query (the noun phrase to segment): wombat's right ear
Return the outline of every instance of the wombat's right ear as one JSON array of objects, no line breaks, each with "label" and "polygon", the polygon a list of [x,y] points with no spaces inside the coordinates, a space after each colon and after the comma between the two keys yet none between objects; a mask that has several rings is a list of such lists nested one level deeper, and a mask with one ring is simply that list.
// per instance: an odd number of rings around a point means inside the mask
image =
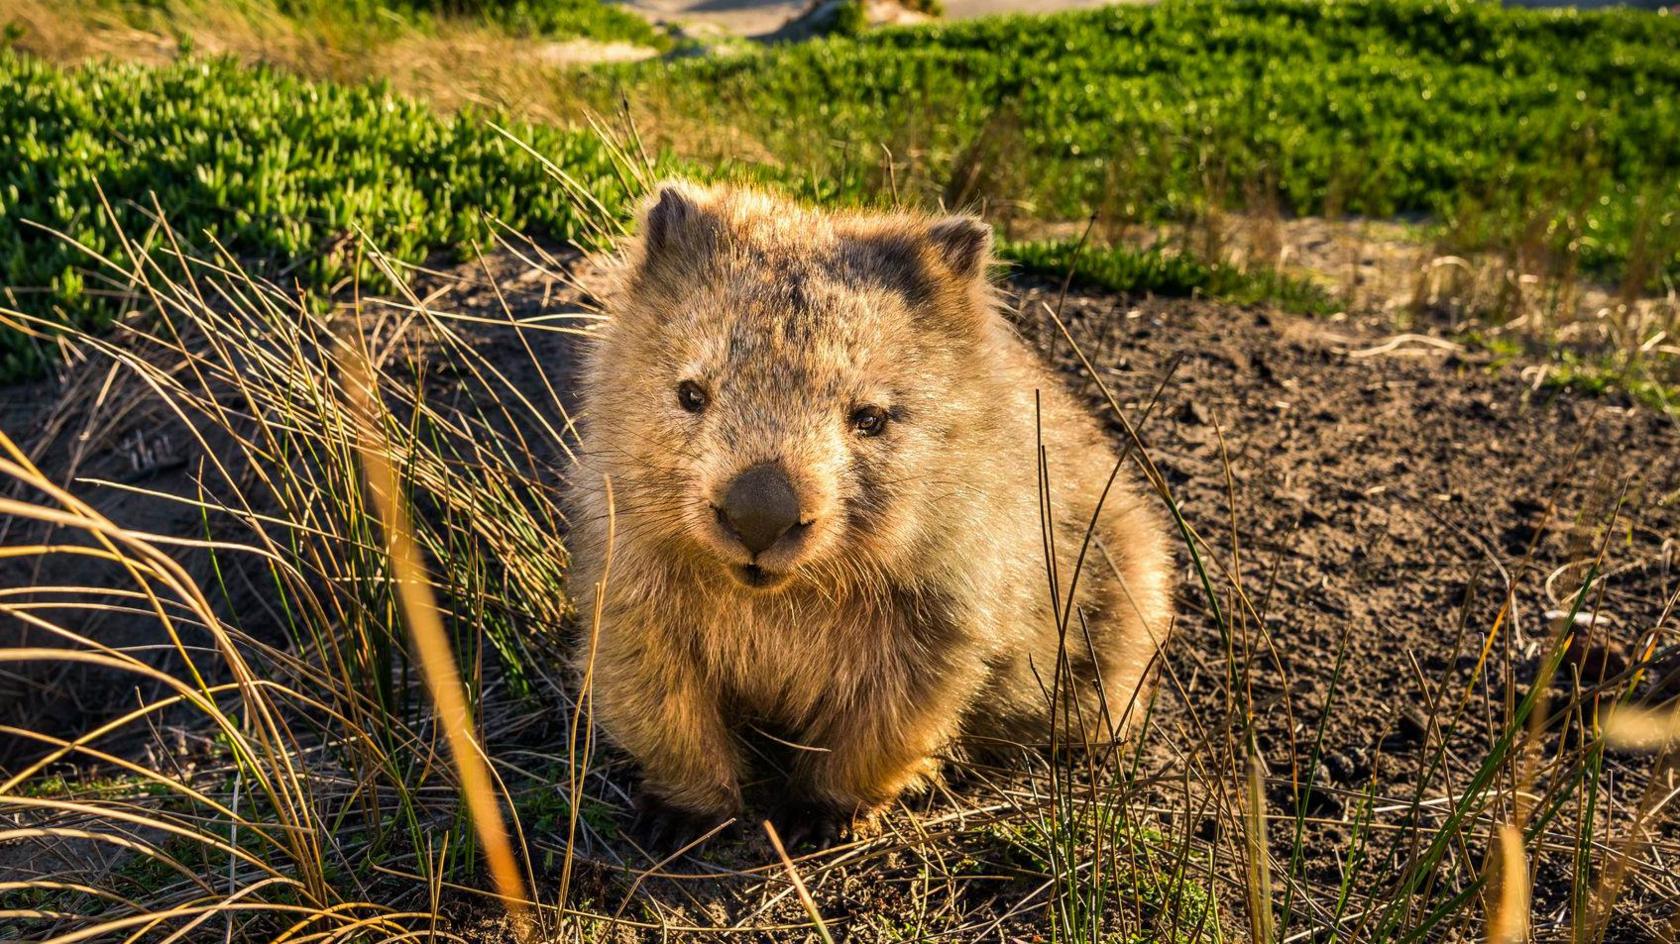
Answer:
[{"label": "wombat's right ear", "polygon": [[661,183],[642,205],[639,220],[644,265],[668,258],[690,259],[710,249],[714,240],[715,230],[704,192],[686,182],[673,180]]},{"label": "wombat's right ear", "polygon": [[970,279],[983,276],[991,256],[992,234],[991,227],[975,215],[959,214],[937,221],[929,228],[928,236],[943,263],[958,279]]}]

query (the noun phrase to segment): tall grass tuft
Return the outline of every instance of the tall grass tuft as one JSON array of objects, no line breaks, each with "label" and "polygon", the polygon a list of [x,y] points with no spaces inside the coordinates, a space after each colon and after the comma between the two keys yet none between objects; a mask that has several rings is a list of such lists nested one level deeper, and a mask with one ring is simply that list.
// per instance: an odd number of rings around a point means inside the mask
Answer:
[{"label": "tall grass tuft", "polygon": [[[497,758],[496,742],[542,712],[572,710],[571,688],[556,672],[567,607],[562,517],[554,501],[569,422],[560,400],[534,401],[509,381],[514,365],[479,349],[486,331],[529,339],[581,330],[586,314],[486,323],[454,320],[405,289],[415,275],[368,246],[361,250],[402,293],[395,300],[327,306],[247,274],[230,254],[193,257],[165,225],[150,246],[123,240],[119,276],[148,312],[125,320],[115,336],[72,334],[63,342],[72,362],[98,364],[108,400],[142,401],[191,457],[187,472],[166,488],[88,478],[66,486],[30,459],[52,444],[0,440],[0,517],[9,522],[0,561],[77,577],[0,595],[0,617],[38,643],[0,649],[0,659],[12,672],[75,669],[140,694],[137,706],[88,717],[87,730],[69,738],[7,725],[5,736],[32,744],[28,759],[0,782],[1,839],[34,841],[45,850],[0,887],[0,923],[40,940],[191,936],[212,928],[233,937],[283,940],[396,939],[438,932],[440,891],[475,886],[480,861],[488,861],[498,899],[516,914],[534,909],[523,836],[501,826],[512,779],[533,790],[531,773]],[[200,519],[201,536],[146,533],[121,526],[76,494],[80,488]],[[140,644],[81,631],[85,613],[116,609],[149,625]],[[118,777],[114,790],[54,795],[50,774],[92,766]],[[185,767],[163,730],[198,732]],[[555,770],[583,769],[575,757],[555,757]],[[568,799],[593,799],[598,779]],[[43,324],[19,311],[6,314],[26,326]]]}]

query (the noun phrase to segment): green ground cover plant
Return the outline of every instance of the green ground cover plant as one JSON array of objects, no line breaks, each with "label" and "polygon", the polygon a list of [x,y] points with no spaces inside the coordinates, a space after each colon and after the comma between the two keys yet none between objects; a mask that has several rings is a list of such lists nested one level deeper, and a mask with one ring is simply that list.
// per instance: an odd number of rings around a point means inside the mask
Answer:
[{"label": "green ground cover plant", "polygon": [[1216,208],[1257,204],[1297,214],[1428,215],[1466,247],[1519,245],[1534,255],[1651,285],[1680,273],[1680,18],[1637,11],[1578,12],[1507,9],[1495,3],[1174,0],[1039,17],[994,17],[773,47],[758,55],[649,62],[593,72],[596,99],[606,103],[626,88],[656,125],[662,115],[682,115],[683,126],[736,130],[675,139],[679,149],[701,156],[741,151],[743,136],[767,150],[769,163],[801,170],[841,200],[880,199],[891,190],[949,203],[986,202],[1002,215],[1074,220],[1095,209],[1120,222],[1192,218]]},{"label": "green ground cover plant", "polygon": [[[338,248],[359,228],[404,261],[488,238],[494,220],[543,238],[588,243],[592,234],[542,164],[478,113],[443,116],[381,88],[316,83],[223,60],[186,61],[161,69],[104,64],[64,70],[0,51],[0,278],[22,310],[63,323],[91,327],[118,312],[128,289],[109,277],[88,281],[89,256],[64,236],[124,266],[128,253],[102,207],[107,203],[123,230],[142,240],[153,236],[154,207],[164,207],[181,238],[196,246],[214,241],[264,271],[318,289],[355,274],[377,280],[378,272]],[[509,130],[546,158],[563,165],[576,185],[604,207],[622,209],[624,189],[596,135],[518,125]],[[42,346],[13,331],[0,329],[0,378],[24,376],[40,369]]]},{"label": "green ground cover plant", "polygon": [[1241,270],[1226,264],[1205,262],[1188,253],[1169,251],[1161,246],[1140,250],[1114,245],[1086,246],[1075,240],[1043,240],[1001,243],[998,256],[1022,270],[1124,293],[1146,293],[1171,297],[1213,297],[1240,304],[1268,303],[1296,313],[1324,315],[1340,308],[1327,291],[1309,281],[1284,275],[1273,269]]},{"label": "green ground cover plant", "polygon": [[599,0],[344,0],[275,0],[282,13],[297,16],[338,16],[364,21],[397,18],[433,28],[452,19],[478,20],[516,33],[566,38],[579,37],[601,41],[619,41],[664,48],[670,41],[642,17],[617,5]]}]

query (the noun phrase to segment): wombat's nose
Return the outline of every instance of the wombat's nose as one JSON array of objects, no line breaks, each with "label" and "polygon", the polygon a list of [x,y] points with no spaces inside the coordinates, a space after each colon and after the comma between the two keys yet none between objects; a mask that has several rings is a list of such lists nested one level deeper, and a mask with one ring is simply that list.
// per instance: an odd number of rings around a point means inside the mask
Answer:
[{"label": "wombat's nose", "polygon": [[724,523],[754,555],[768,549],[799,522],[800,512],[797,495],[779,463],[761,463],[742,472],[729,486],[718,511]]}]

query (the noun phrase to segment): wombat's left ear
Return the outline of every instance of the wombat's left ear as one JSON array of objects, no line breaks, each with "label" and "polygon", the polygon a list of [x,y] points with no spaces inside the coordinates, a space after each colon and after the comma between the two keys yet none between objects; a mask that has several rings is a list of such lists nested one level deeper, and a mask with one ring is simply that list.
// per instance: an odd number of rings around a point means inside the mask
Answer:
[{"label": "wombat's left ear", "polygon": [[653,256],[673,251],[692,250],[692,244],[705,228],[703,223],[705,194],[698,188],[682,180],[666,180],[659,185],[652,196],[644,200],[640,214],[640,229],[647,253]]},{"label": "wombat's left ear", "polygon": [[928,232],[929,239],[943,263],[954,276],[964,279],[973,278],[983,274],[990,259],[992,232],[989,226],[977,217],[966,214],[948,216],[932,224]]}]

